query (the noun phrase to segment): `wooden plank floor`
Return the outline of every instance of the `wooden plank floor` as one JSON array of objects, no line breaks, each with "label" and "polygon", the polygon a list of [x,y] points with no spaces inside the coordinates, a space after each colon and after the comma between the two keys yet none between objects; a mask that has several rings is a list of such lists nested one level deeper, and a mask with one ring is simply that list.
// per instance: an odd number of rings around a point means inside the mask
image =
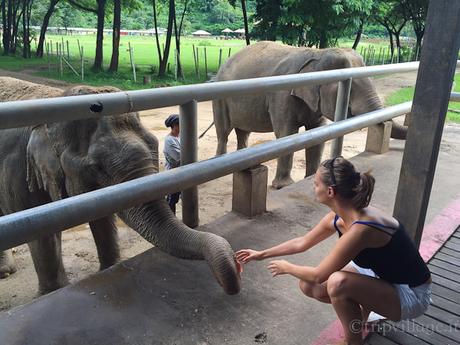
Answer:
[{"label": "wooden plank floor", "polygon": [[429,344],[434,345],[447,345],[460,344],[460,226],[428,263],[429,268],[432,274],[433,283],[432,286],[432,303],[425,314],[413,320],[398,322],[385,321],[375,326],[374,332],[367,338],[366,344],[371,345],[425,345]]}]

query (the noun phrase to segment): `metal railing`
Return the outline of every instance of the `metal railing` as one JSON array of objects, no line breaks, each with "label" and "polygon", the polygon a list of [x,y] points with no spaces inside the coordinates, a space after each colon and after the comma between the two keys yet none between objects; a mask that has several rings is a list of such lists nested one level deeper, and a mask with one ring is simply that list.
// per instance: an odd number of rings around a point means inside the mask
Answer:
[{"label": "metal railing", "polygon": [[[140,178],[15,213],[0,217],[0,250],[4,250],[46,235],[61,231],[76,225],[90,221],[148,201],[157,199],[176,191],[190,189],[197,185],[226,175],[236,171],[240,171],[283,155],[294,152],[369,126],[386,121],[410,111],[412,102],[408,102],[328,125],[259,145],[203,161],[182,166],[176,169]],[[178,89],[178,98],[173,102],[174,96],[164,93],[163,89],[27,101],[0,103],[0,127],[7,128],[36,124],[39,117],[41,123],[91,117],[95,116],[90,106],[96,104],[103,108],[99,115],[110,115],[111,108],[117,114],[163,106],[181,104],[181,116],[193,116],[195,124],[188,123],[196,135],[196,106],[194,100],[206,100],[218,97],[227,97],[254,91],[245,84],[250,84],[259,92],[275,90],[329,82],[378,74],[383,74],[415,70],[418,63],[410,63],[393,66],[352,68],[345,70],[334,70],[301,75],[275,77],[216,83],[212,85],[198,85],[167,88],[172,94]],[[460,101],[460,93],[452,93],[452,100]],[[211,95],[206,95],[205,90],[213,89],[213,85],[217,85]],[[50,113],[42,118],[43,109],[47,109]],[[128,110],[124,104],[125,99],[129,99]],[[76,113],[71,113],[72,105],[77,109]],[[259,85],[262,81],[270,85]],[[57,113],[61,114],[60,118],[55,117]],[[231,91],[225,92],[227,86]]]}]

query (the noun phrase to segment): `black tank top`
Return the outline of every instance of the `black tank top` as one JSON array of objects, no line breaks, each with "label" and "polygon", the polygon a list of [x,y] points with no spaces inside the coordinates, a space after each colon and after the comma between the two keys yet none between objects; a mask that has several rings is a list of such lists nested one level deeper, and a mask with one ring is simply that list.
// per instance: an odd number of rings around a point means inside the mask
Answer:
[{"label": "black tank top", "polygon": [[[391,236],[390,240],[386,245],[376,248],[365,248],[352,260],[360,267],[372,269],[378,277],[392,284],[406,284],[413,287],[423,284],[430,278],[430,271],[401,223],[398,228],[396,228],[373,222],[367,221],[357,221],[352,224],[362,224],[376,229],[382,231]],[[339,237],[343,236],[337,225],[338,215],[334,217],[334,226],[338,233]],[[393,232],[387,231],[389,229],[395,230]]]}]

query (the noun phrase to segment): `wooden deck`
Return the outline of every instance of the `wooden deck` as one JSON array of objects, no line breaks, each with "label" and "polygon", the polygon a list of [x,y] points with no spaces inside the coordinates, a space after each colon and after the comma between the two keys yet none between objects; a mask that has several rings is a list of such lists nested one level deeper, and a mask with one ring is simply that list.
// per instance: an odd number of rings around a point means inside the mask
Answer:
[{"label": "wooden deck", "polygon": [[413,320],[395,323],[386,321],[379,324],[371,335],[367,339],[366,344],[371,345],[393,345],[397,344],[406,345],[424,345],[428,344],[437,345],[460,344],[460,226],[428,263],[429,268],[432,274],[433,283],[432,286],[432,303],[425,314]]}]

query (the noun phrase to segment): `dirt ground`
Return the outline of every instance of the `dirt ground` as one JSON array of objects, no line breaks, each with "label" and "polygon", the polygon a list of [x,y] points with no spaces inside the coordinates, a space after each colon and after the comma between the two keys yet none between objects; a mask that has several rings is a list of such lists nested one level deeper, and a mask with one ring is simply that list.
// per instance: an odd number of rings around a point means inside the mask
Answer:
[{"label": "dirt ground", "polygon": [[[62,248],[64,264],[71,284],[96,272],[99,265],[95,246],[87,224],[64,231],[62,237]],[[37,279],[27,245],[23,245],[16,248],[14,254],[18,270],[16,273],[0,281],[0,311],[4,311],[28,302],[36,298],[37,286]],[[204,224],[223,215],[231,210],[232,176],[229,175],[199,186],[199,201],[200,223]],[[130,258],[152,247],[153,246],[119,221],[119,239],[122,259]],[[164,126],[164,120],[170,113],[178,113],[178,106],[141,112],[142,123],[156,135],[160,142],[160,153],[163,149],[163,140],[168,132]],[[400,88],[415,85],[416,72],[377,78],[375,82],[379,95],[383,99],[393,92]],[[345,136],[343,151],[343,156],[349,158],[363,151],[366,138],[366,129]],[[215,130],[212,128],[199,142],[199,160],[204,160],[214,156],[217,145]],[[207,128],[212,121],[212,109],[211,102],[198,103],[198,130],[200,134]],[[57,87],[65,87],[64,83],[43,78],[32,76],[25,73],[4,71],[0,70],[0,76],[8,76]],[[298,181],[304,177],[305,169],[304,152],[300,151],[295,154],[292,173],[293,180]],[[252,133],[249,139],[249,146],[256,145],[274,139],[274,135],[270,133],[266,134]],[[269,169],[269,184],[273,178],[276,168],[276,161],[270,161],[266,163]],[[233,132],[229,137],[228,152],[236,150],[236,137]],[[330,153],[330,144],[326,143],[323,159]],[[164,165],[164,158],[160,154],[160,170]],[[178,212],[178,217],[182,216],[179,205]]]}]

